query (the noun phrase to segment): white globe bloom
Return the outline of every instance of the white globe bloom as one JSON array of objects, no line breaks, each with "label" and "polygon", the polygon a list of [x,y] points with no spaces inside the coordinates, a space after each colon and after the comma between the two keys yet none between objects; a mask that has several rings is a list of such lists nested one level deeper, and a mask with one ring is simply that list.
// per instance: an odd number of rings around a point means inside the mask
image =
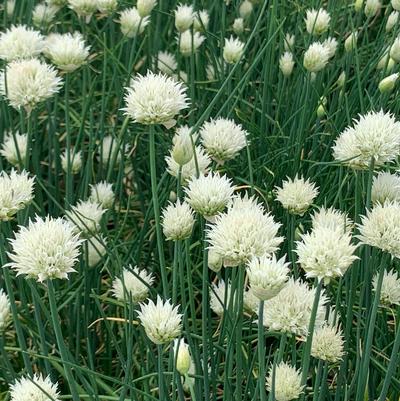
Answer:
[{"label": "white globe bloom", "polygon": [[[264,303],[263,325],[273,331],[279,331],[285,333],[290,333],[302,336],[307,336],[315,297],[316,292],[315,288],[310,289],[307,284],[299,280],[294,281],[291,277],[286,286],[274,297]],[[324,322],[325,312],[325,306],[327,299],[322,290],[319,301],[316,315],[315,328],[321,327]]]},{"label": "white globe bloom", "polygon": [[163,301],[158,295],[156,304],[150,299],[147,304],[140,304],[141,309],[138,313],[139,318],[143,327],[147,335],[152,342],[156,344],[164,344],[170,342],[181,334],[182,328],[182,317],[183,315],[178,312],[178,306],[173,306],[169,300]]},{"label": "white globe bloom", "polygon": [[97,0],[68,0],[68,6],[80,17],[85,18],[86,23],[89,23],[92,16],[97,10]]},{"label": "white globe bloom", "polygon": [[61,164],[64,172],[68,173],[70,167],[70,172],[73,174],[78,174],[82,167],[82,152],[80,151],[76,151],[73,147],[70,151],[70,155],[69,157],[70,161],[68,164],[68,152],[65,150],[61,156]]},{"label": "white globe bloom", "polygon": [[11,307],[9,299],[6,293],[1,289],[0,290],[0,334],[6,327],[7,326],[10,319],[10,315]]},{"label": "white globe bloom", "polygon": [[184,376],[189,372],[192,363],[189,346],[182,338],[180,339],[174,339],[174,345],[173,349],[175,360],[176,368],[179,373]]},{"label": "white globe bloom", "polygon": [[[400,280],[398,272],[392,270],[388,271],[384,270],[382,284],[380,294],[380,302],[384,305],[388,306],[393,305],[400,305]],[[378,279],[379,274],[378,273],[374,275],[372,282],[373,286],[373,290],[376,292],[378,284],[379,278]]]},{"label": "white globe bloom", "polygon": [[87,253],[87,262],[89,267],[93,267],[99,263],[103,257],[107,252],[107,240],[102,236],[97,235],[89,238],[86,242],[87,249],[85,246],[85,250]]},{"label": "white globe bloom", "polygon": [[368,169],[373,157],[375,167],[380,167],[384,164],[394,161],[400,153],[400,124],[392,113],[384,113],[382,110],[378,112],[370,112],[364,115],[360,115],[358,120],[354,120],[354,124],[345,129],[336,140],[333,149],[333,155],[335,159],[353,168]]},{"label": "white globe bloom", "polygon": [[328,62],[330,57],[330,53],[329,48],[322,43],[318,42],[313,42],[309,47],[304,54],[303,64],[304,68],[310,72],[316,73],[320,71],[325,68]]},{"label": "white globe bloom", "polygon": [[205,122],[200,130],[201,143],[214,160],[220,163],[233,159],[247,144],[246,138],[249,134],[244,130],[240,124],[237,124],[232,120],[220,117],[206,122]]},{"label": "white globe bloom", "polygon": [[380,1],[378,0],[366,0],[364,11],[365,15],[370,18],[374,17],[378,12],[380,9],[382,5]]},{"label": "white globe bloom", "polygon": [[150,21],[149,17],[141,17],[136,7],[131,7],[120,12],[120,17],[119,22],[121,26],[121,32],[130,39],[144,32],[144,30]]},{"label": "white globe bloom", "polygon": [[186,57],[190,56],[196,52],[204,41],[205,37],[198,32],[191,33],[190,30],[188,30],[181,33],[180,37],[178,37],[179,49],[182,55]]},{"label": "white globe bloom", "polygon": [[244,43],[242,42],[238,39],[231,36],[229,39],[225,37],[225,44],[223,50],[223,57],[226,63],[230,64],[234,64],[240,60],[243,54],[244,48]]},{"label": "white globe bloom", "polygon": [[15,25],[5,31],[5,32],[0,33],[0,58],[8,62],[17,60],[30,59],[39,56],[42,52],[44,48],[44,37],[38,32],[24,25]]},{"label": "white globe bloom", "polygon": [[36,59],[13,61],[7,66],[7,70],[0,72],[0,94],[7,98],[11,106],[17,109],[24,107],[28,114],[39,103],[41,103],[51,97],[60,90],[62,81],[53,67]]},{"label": "white globe bloom", "polygon": [[304,388],[301,383],[301,372],[295,368],[285,362],[280,362],[275,368],[274,374],[272,366],[269,371],[269,374],[266,380],[266,384],[267,390],[271,392],[274,384],[275,399],[278,401],[288,401],[298,399]]},{"label": "white globe bloom", "polygon": [[317,10],[313,9],[307,10],[305,20],[307,33],[318,36],[326,32],[329,28],[329,24],[331,19],[329,13],[325,9],[321,8]]},{"label": "white globe bloom", "polygon": [[122,155],[126,153],[127,147],[123,148],[119,145],[118,140],[111,135],[106,135],[102,140],[99,146],[98,155],[98,159],[103,165],[107,166],[115,160],[115,164],[121,163]]},{"label": "white globe bloom", "polygon": [[272,216],[266,212],[263,206],[257,202],[254,197],[249,198],[247,194],[242,198],[238,197],[234,198],[229,206],[227,211],[216,216],[214,225],[208,225],[207,238],[209,243],[214,249],[223,259],[224,266],[236,266],[247,263],[247,261],[253,257],[258,257],[275,252],[278,248],[279,244],[283,241],[282,237],[277,236],[280,224],[275,222]]},{"label": "white globe bloom", "polygon": [[32,21],[35,27],[39,28],[50,25],[54,19],[59,8],[57,6],[51,5],[44,3],[38,3],[35,7],[32,12]]},{"label": "white globe bloom", "polygon": [[326,361],[330,363],[335,363],[339,362],[342,358],[344,354],[344,342],[341,330],[336,327],[326,324],[314,331],[312,342],[311,351],[311,355],[315,358]]},{"label": "white globe bloom", "polygon": [[97,7],[100,12],[106,15],[110,15],[114,13],[117,10],[118,6],[118,0],[97,0]]},{"label": "white globe bloom", "polygon": [[239,9],[239,13],[240,17],[244,19],[248,19],[251,15],[253,11],[253,5],[250,1],[246,0],[245,0],[240,4]]},{"label": "white globe bloom", "polygon": [[282,187],[275,187],[276,200],[282,204],[283,208],[287,209],[289,213],[297,215],[303,215],[311,205],[319,191],[315,184],[301,177],[296,176],[293,180],[288,177],[288,179],[282,183]]},{"label": "white globe bloom", "polygon": [[318,211],[315,212],[311,218],[312,220],[312,225],[313,229],[317,230],[320,228],[326,228],[334,231],[338,229],[341,233],[350,232],[353,224],[352,220],[348,218],[347,214],[333,208],[332,207],[327,209],[325,207],[321,207]]},{"label": "white globe bloom", "polygon": [[387,202],[383,205],[378,203],[372,209],[367,211],[367,215],[361,217],[361,222],[358,226],[360,234],[358,237],[363,244],[378,248],[385,252],[387,252],[395,258],[400,258],[400,219],[398,218],[400,211],[400,203],[396,201],[392,202]]},{"label": "white globe bloom", "polygon": [[106,211],[98,204],[89,200],[87,201],[80,201],[68,211],[66,211],[66,215],[69,220],[75,225],[77,231],[86,236],[90,236],[94,234],[100,230],[100,223],[103,215]]},{"label": "white globe bloom", "polygon": [[233,30],[236,35],[240,35],[243,34],[245,28],[244,27],[244,19],[242,18],[235,18],[234,23],[233,21],[232,28]]},{"label": "white globe bloom", "polygon": [[154,124],[161,124],[169,126],[176,124],[174,118],[182,110],[188,108],[189,104],[188,98],[186,95],[186,88],[182,83],[174,81],[173,79],[165,75],[159,74],[155,74],[150,71],[144,76],[139,74],[132,80],[130,85],[126,90],[125,100],[126,106],[123,110],[135,122],[147,125]]},{"label": "white globe bloom", "polygon": [[69,33],[63,34],[54,33],[49,35],[46,40],[45,54],[53,64],[65,72],[73,72],[85,63],[89,55],[89,47],[85,46],[85,42],[81,34],[76,31],[73,35]]},{"label": "white globe bloom", "polygon": [[[210,288],[210,307],[214,313],[221,317],[226,309],[227,309],[232,297],[231,290],[231,284],[228,282],[227,286],[224,281],[224,280],[220,279],[217,284],[213,283]],[[226,300],[226,306],[224,305]]]},{"label": "white globe bloom", "polygon": [[33,377],[23,377],[10,386],[10,401],[24,401],[28,400],[33,401],[60,401],[60,395],[58,389],[58,384],[52,382],[49,376],[45,377],[36,373]]},{"label": "white globe bloom", "polygon": [[195,17],[193,23],[193,29],[200,32],[205,31],[208,29],[209,21],[209,14],[207,10],[201,10],[195,13]]},{"label": "white globe bloom", "polygon": [[337,40],[336,39],[332,37],[329,37],[322,42],[322,43],[328,51],[328,54],[329,58],[335,57],[334,56],[337,50],[338,44]]},{"label": "white globe bloom", "polygon": [[296,251],[298,258],[298,262],[305,271],[308,278],[317,278],[324,281],[325,284],[329,283],[330,279],[343,276],[354,260],[359,258],[353,254],[358,246],[351,244],[351,234],[343,231],[342,226],[334,229],[327,227],[319,226],[308,233],[301,235],[301,241],[296,241],[297,247]]},{"label": "white globe bloom", "polygon": [[157,2],[156,0],[137,0],[137,7],[139,14],[142,17],[140,18],[144,18],[150,15],[150,14],[154,8],[156,6]]},{"label": "white globe bloom", "polygon": [[205,217],[208,221],[213,221],[214,216],[223,211],[233,196],[234,188],[232,185],[232,181],[225,175],[211,173],[207,175],[201,175],[197,178],[193,176],[185,189],[186,196],[186,200],[191,207],[197,212]]},{"label": "white globe bloom", "polygon": [[0,221],[7,221],[13,219],[17,212],[25,208],[33,199],[34,177],[29,177],[27,172],[23,171],[19,173],[13,170],[8,174],[3,170],[0,174]]},{"label": "white globe bloom", "polygon": [[189,238],[192,232],[195,221],[193,214],[193,212],[188,203],[184,202],[181,203],[179,199],[175,204],[170,203],[162,212],[162,223],[164,235],[165,235],[167,240],[171,240],[175,241],[184,239]]},{"label": "white globe bloom", "polygon": [[400,176],[396,174],[392,174],[387,172],[382,172],[375,176],[374,176],[372,185],[371,194],[371,199],[374,204],[378,203],[383,204],[387,201],[391,202],[394,201],[400,201]]},{"label": "white globe bloom", "polygon": [[27,134],[19,134],[18,132],[14,133],[9,132],[5,135],[3,143],[0,150],[0,154],[13,166],[23,166],[24,162],[25,162],[28,145],[28,141]]},{"label": "white globe bloom", "polygon": [[154,276],[143,269],[129,265],[129,267],[123,269],[122,276],[121,278],[115,278],[112,284],[112,291],[115,298],[121,301],[128,302],[132,300],[133,303],[138,303],[147,299],[149,292],[149,288],[154,284]]},{"label": "white globe bloom", "polygon": [[102,181],[98,183],[90,186],[90,192],[89,199],[91,202],[99,204],[103,209],[107,209],[111,207],[114,203],[115,195],[112,188],[112,184]]},{"label": "white globe bloom", "polygon": [[48,216],[44,219],[38,216],[34,221],[30,220],[27,227],[20,226],[19,230],[15,235],[15,239],[10,240],[12,251],[8,254],[12,262],[6,265],[17,271],[17,275],[26,275],[35,279],[40,282],[50,279],[67,279],[69,273],[75,272],[74,265],[78,260],[80,253],[80,246],[82,242],[74,231],[74,227],[67,221],[61,218],[54,219]]},{"label": "white globe bloom", "polygon": [[386,23],[386,27],[385,28],[386,32],[390,32],[395,26],[398,22],[399,16],[399,12],[397,11],[392,11],[389,15]]},{"label": "white globe bloom", "polygon": [[192,6],[190,5],[179,4],[174,13],[175,15],[175,25],[176,29],[180,32],[183,32],[189,29],[192,25],[194,21],[195,16],[194,11]]},{"label": "white globe bloom", "polygon": [[295,43],[295,35],[288,33],[285,35],[284,42],[284,50],[288,52],[293,52],[294,47]]},{"label": "white globe bloom", "polygon": [[282,73],[285,77],[287,77],[291,75],[295,64],[292,53],[288,51],[285,51],[279,60],[279,67]]},{"label": "white globe bloom", "polygon": [[158,54],[157,59],[157,66],[158,70],[165,74],[170,75],[172,75],[176,70],[178,66],[177,63],[175,56],[173,53],[160,51]]},{"label": "white globe bloom", "polygon": [[272,257],[268,256],[254,257],[247,263],[247,267],[246,269],[249,281],[250,289],[257,298],[263,301],[270,299],[277,295],[282,289],[285,286],[288,279],[289,271],[288,266],[291,264],[285,262],[285,256],[278,260],[274,254]]},{"label": "white globe bloom", "polygon": [[189,162],[182,166],[179,165],[170,155],[165,158],[167,165],[167,169],[168,173],[175,177],[179,177],[179,171],[181,168],[181,180],[184,184],[192,177],[197,175],[197,166],[198,168],[199,174],[205,174],[208,170],[208,168],[211,163],[211,159],[202,147],[196,146],[195,150],[195,154]]}]

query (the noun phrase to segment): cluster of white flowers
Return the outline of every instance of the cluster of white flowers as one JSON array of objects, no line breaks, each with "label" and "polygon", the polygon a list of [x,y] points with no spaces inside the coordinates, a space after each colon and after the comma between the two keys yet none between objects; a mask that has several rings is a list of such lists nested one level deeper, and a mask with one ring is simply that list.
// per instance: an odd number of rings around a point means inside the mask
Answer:
[{"label": "cluster of white flowers", "polygon": [[10,132],[5,135],[3,143],[1,148],[0,153],[11,165],[16,166],[23,166],[25,161],[27,152],[28,142],[27,134],[21,134],[17,132],[13,133]]},{"label": "cluster of white flowers", "polygon": [[172,203],[165,208],[162,213],[162,223],[164,234],[167,240],[174,240],[172,241],[182,240],[190,237],[195,222],[193,212],[188,203],[178,200],[174,205]]},{"label": "cluster of white flowers", "polygon": [[137,8],[132,6],[131,8],[123,10],[120,14],[120,18],[119,22],[121,26],[121,32],[129,38],[132,38],[139,34],[143,33],[146,27],[150,21],[148,17],[141,17]]},{"label": "cluster of white flowers", "polygon": [[9,299],[5,292],[1,289],[0,290],[0,336],[2,332],[6,327],[9,321],[11,307]]},{"label": "cluster of white flowers", "polygon": [[70,149],[70,151],[65,150],[61,155],[61,164],[64,171],[64,172],[74,174],[78,174],[82,167],[82,153],[81,151],[77,151],[74,149]]},{"label": "cluster of white flowers", "polygon": [[[228,306],[230,302],[232,296],[231,291],[231,285],[228,281],[227,285],[224,280],[220,279],[217,284],[212,283],[210,290],[210,306],[214,313],[221,317]],[[225,303],[226,300],[226,305]]]},{"label": "cluster of white flowers", "polygon": [[341,331],[337,328],[326,324],[315,331],[313,335],[311,350],[311,355],[316,358],[332,363],[336,363],[341,360],[344,353],[344,342],[343,337]]},{"label": "cluster of white flowers", "polygon": [[112,189],[112,184],[108,183],[104,181],[102,181],[94,185],[90,185],[90,194],[89,199],[92,203],[100,205],[104,210],[110,208],[113,204],[115,199],[115,195]]},{"label": "cluster of white flowers", "polygon": [[[393,305],[400,305],[400,278],[398,272],[392,270],[388,271],[384,270],[381,288],[380,293],[380,302],[384,305],[388,306]],[[378,284],[379,278],[378,279],[379,274],[377,273],[373,278],[372,282],[374,291],[376,292]]]},{"label": "cluster of white flowers", "polygon": [[85,236],[91,236],[96,233],[100,230],[100,224],[102,217],[106,210],[102,208],[100,204],[90,201],[91,200],[85,201],[80,200],[74,207],[73,205],[70,210],[66,212],[67,217],[73,224],[78,232]]},{"label": "cluster of white flowers", "polygon": [[244,43],[242,42],[238,39],[231,36],[229,39],[225,38],[225,44],[223,50],[223,57],[226,63],[231,64],[238,62],[241,58],[243,54],[244,48]]},{"label": "cluster of white flowers", "polygon": [[372,185],[371,194],[371,199],[374,204],[378,203],[383,204],[387,201],[391,202],[394,201],[400,201],[400,176],[396,174],[392,174],[387,172],[382,172],[375,176],[374,176]]},{"label": "cluster of white flowers", "polygon": [[304,387],[301,383],[301,372],[294,367],[285,362],[282,362],[275,366],[276,367],[271,367],[266,382],[267,388],[270,393],[274,387],[275,399],[278,401],[290,401],[299,398],[299,397],[303,391],[303,387]]},{"label": "cluster of white flowers", "polygon": [[20,401],[27,400],[27,396],[32,401],[60,401],[60,395],[58,389],[58,384],[52,382],[49,376],[45,377],[39,374],[36,374],[31,377],[23,377],[19,379],[13,384],[10,387],[10,393],[11,401]]},{"label": "cluster of white flowers", "polygon": [[314,35],[321,35],[326,32],[329,28],[330,18],[331,20],[329,13],[325,10],[321,8],[317,10],[315,9],[307,10],[305,20],[307,32]]}]

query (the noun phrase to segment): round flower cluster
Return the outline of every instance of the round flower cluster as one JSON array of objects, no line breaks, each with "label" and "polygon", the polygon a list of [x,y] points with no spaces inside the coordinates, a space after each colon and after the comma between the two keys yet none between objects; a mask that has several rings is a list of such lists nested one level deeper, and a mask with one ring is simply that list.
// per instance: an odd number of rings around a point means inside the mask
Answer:
[{"label": "round flower cluster", "polygon": [[174,240],[172,241],[182,240],[190,237],[195,222],[193,212],[188,203],[184,202],[181,203],[179,199],[174,205],[172,203],[165,208],[162,213],[162,223],[164,235],[165,235],[167,240]]},{"label": "round flower cluster", "polygon": [[30,401],[60,401],[60,395],[58,389],[58,384],[52,382],[49,376],[45,377],[36,373],[33,377],[23,377],[10,386],[10,393],[11,401],[22,401],[27,400],[27,396]]},{"label": "round flower cluster", "polygon": [[303,391],[303,387],[305,387],[301,385],[301,372],[294,367],[290,365],[285,362],[281,362],[275,366],[275,369],[271,367],[266,382],[267,390],[271,392],[273,387],[275,394],[275,399],[278,401],[288,401],[293,400],[298,398]]},{"label": "round flower cluster", "polygon": [[328,325],[324,325],[316,330],[313,335],[311,350],[311,355],[316,358],[332,363],[335,363],[341,360],[344,353],[344,343],[341,331],[335,327]]},{"label": "round flower cluster", "polygon": [[[399,273],[393,270],[389,271],[384,270],[380,294],[380,302],[384,305],[388,306],[393,305],[400,305],[400,279],[398,274]],[[376,292],[378,284],[379,279],[377,273],[373,278],[372,282],[374,291]]]}]

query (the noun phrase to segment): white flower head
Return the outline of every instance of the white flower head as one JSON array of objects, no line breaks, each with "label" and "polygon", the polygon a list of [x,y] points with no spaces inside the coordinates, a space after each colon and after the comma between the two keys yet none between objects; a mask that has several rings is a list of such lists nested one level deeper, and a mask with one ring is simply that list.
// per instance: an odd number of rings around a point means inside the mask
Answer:
[{"label": "white flower head", "polygon": [[105,211],[99,204],[89,200],[87,201],[80,201],[68,211],[67,210],[66,214],[69,220],[76,226],[76,230],[80,232],[84,235],[90,236],[99,231],[101,219]]},{"label": "white flower head", "polygon": [[129,268],[124,268],[122,274],[122,278],[115,278],[112,284],[112,291],[115,298],[121,301],[129,301],[130,299],[135,303],[141,302],[147,299],[150,287],[154,284],[154,276],[143,269],[129,265]]},{"label": "white flower head", "polygon": [[172,75],[178,67],[176,59],[174,54],[173,53],[160,51],[158,54],[157,59],[157,68],[163,73],[168,75]]},{"label": "white flower head", "polygon": [[139,14],[141,18],[144,18],[150,15],[155,6],[156,6],[157,2],[156,0],[137,0],[137,7]]},{"label": "white flower head", "polygon": [[207,10],[201,10],[195,13],[195,17],[193,22],[193,26],[194,30],[201,32],[208,29],[209,21],[209,14]]},{"label": "white flower head", "polygon": [[225,44],[223,50],[223,57],[226,63],[230,64],[234,64],[240,60],[242,56],[244,49],[244,43],[242,42],[238,39],[231,36],[229,39],[225,37]]},{"label": "white flower head", "polygon": [[253,11],[253,5],[250,1],[246,0],[244,0],[240,5],[239,9],[239,13],[240,17],[244,19],[248,19],[251,15]]},{"label": "white flower head", "polygon": [[381,0],[366,0],[364,11],[366,16],[370,18],[374,17],[378,12],[380,9],[382,5],[380,1]]},{"label": "white flower head", "polygon": [[313,278],[315,277],[328,283],[331,278],[339,277],[343,276],[354,260],[359,258],[353,254],[358,246],[351,244],[351,234],[343,231],[342,227],[338,227],[334,229],[320,225],[309,233],[303,234],[300,241],[296,241],[297,247],[296,251],[298,258],[298,262],[306,273],[306,277]]},{"label": "white flower head", "polygon": [[221,270],[223,262],[221,257],[212,247],[208,249],[208,265],[209,269],[215,272],[219,272]]},{"label": "white flower head", "polygon": [[304,386],[302,386],[301,381],[301,372],[294,367],[290,365],[285,362],[281,362],[275,367],[275,371],[273,375],[273,369],[271,366],[266,382],[267,389],[271,392],[274,384],[275,399],[278,401],[288,401],[293,400],[298,398],[303,391]]},{"label": "white flower head", "polygon": [[41,375],[36,374],[32,377],[23,377],[10,386],[10,401],[22,401],[27,400],[27,396],[30,401],[60,401],[60,395],[58,389],[58,384],[52,382],[49,376],[45,377]]},{"label": "white flower head", "polygon": [[400,0],[391,0],[391,4],[394,10],[400,11]]},{"label": "white flower head", "polygon": [[[197,175],[197,166],[198,168],[199,174],[205,174],[208,170],[208,168],[211,163],[211,159],[202,147],[196,145],[195,150],[195,154],[189,162],[182,166],[181,171],[181,179],[183,183],[187,182],[190,178]],[[167,165],[167,169],[168,173],[175,177],[178,177],[179,173],[180,166],[170,155],[165,158]]]},{"label": "white flower head", "polygon": [[182,110],[188,108],[189,104],[186,94],[186,88],[182,83],[174,81],[173,79],[165,75],[159,74],[155,74],[150,71],[144,76],[138,74],[131,82],[130,87],[128,87],[125,97],[126,107],[124,108],[125,114],[132,118],[134,122],[148,125],[151,124],[163,124],[169,125],[174,123],[176,115]]},{"label": "white flower head", "polygon": [[91,202],[99,204],[103,209],[107,209],[112,207],[115,199],[115,195],[112,188],[112,184],[102,181],[94,185],[90,185],[90,192],[89,199]]},{"label": "white flower head", "polygon": [[15,25],[0,34],[0,58],[8,62],[36,57],[40,55],[44,48],[44,38],[39,32],[27,27],[24,25]]},{"label": "white flower head", "polygon": [[303,64],[305,69],[311,72],[316,73],[324,69],[328,62],[331,54],[328,47],[322,43],[318,42],[313,42],[309,47],[304,54]]},{"label": "white flower head", "polygon": [[244,31],[244,19],[242,18],[235,18],[234,23],[233,21],[232,28],[233,30],[236,35],[241,35]]},{"label": "white flower head", "polygon": [[67,221],[61,218],[54,219],[48,216],[44,219],[38,216],[34,221],[30,220],[27,227],[20,226],[20,230],[15,235],[15,239],[10,240],[12,252],[8,253],[11,260],[8,266],[17,271],[17,275],[26,275],[35,279],[40,282],[50,279],[58,278],[63,279],[68,278],[68,273],[75,272],[74,266],[78,259],[80,254],[80,246],[82,242],[74,231],[73,226]]},{"label": "white flower head", "polygon": [[229,206],[227,211],[216,216],[215,225],[208,225],[207,237],[211,247],[222,257],[224,266],[236,266],[247,263],[248,259],[274,253],[284,238],[277,236],[280,224],[275,222],[271,215],[265,211],[264,207],[256,201],[253,197],[249,198],[246,194],[243,198],[235,197]]},{"label": "white flower head", "polygon": [[285,262],[285,256],[278,260],[274,254],[272,257],[268,256],[254,257],[248,262],[246,271],[249,279],[250,289],[257,298],[264,301],[272,298],[278,294],[287,283],[289,272],[288,266],[291,264]]},{"label": "white flower head", "polygon": [[397,11],[392,11],[389,15],[387,21],[385,29],[386,29],[386,32],[390,32],[398,22],[399,16],[399,12]]},{"label": "white flower head", "polygon": [[329,29],[330,17],[329,13],[325,9],[321,8],[317,10],[313,9],[307,10],[305,20],[307,33],[318,36],[324,33]]},{"label": "white flower head", "polygon": [[0,334],[6,327],[10,319],[10,313],[11,307],[9,299],[6,293],[1,289],[0,290]]},{"label": "white flower head", "polygon": [[11,220],[15,216],[17,212],[25,208],[33,199],[34,177],[29,177],[27,172],[23,171],[19,173],[13,170],[8,174],[3,170],[0,174],[0,222]]},{"label": "white flower head", "polygon": [[184,202],[181,203],[179,199],[175,204],[169,204],[162,212],[162,223],[164,235],[165,235],[167,240],[174,240],[172,241],[182,240],[190,237],[195,222],[193,212],[188,203]]},{"label": "white flower head", "polygon": [[35,27],[40,28],[44,26],[48,26],[54,19],[56,14],[59,9],[57,6],[51,5],[44,3],[38,3],[35,7],[32,12],[32,21]]},{"label": "white flower head", "polygon": [[190,30],[188,30],[181,33],[180,37],[178,37],[179,47],[180,52],[183,56],[187,57],[195,53],[199,48],[206,38],[198,32],[191,33]]},{"label": "white flower head", "polygon": [[118,6],[118,0],[97,0],[97,7],[100,12],[106,15],[110,15],[114,13],[117,10]]},{"label": "white flower head", "polygon": [[293,180],[289,178],[282,183],[282,187],[276,187],[275,191],[276,195],[276,198],[289,213],[297,215],[303,215],[311,205],[318,193],[318,189],[315,184],[301,177],[296,176]]},{"label": "white flower head", "polygon": [[121,147],[116,138],[111,135],[106,135],[102,140],[99,146],[98,155],[98,159],[103,165],[107,165],[113,162],[113,159],[115,159],[115,164],[119,164],[122,158],[122,154],[125,154],[127,149],[126,147]]},{"label": "white flower head", "polygon": [[0,150],[0,154],[13,166],[23,166],[26,158],[26,154],[28,146],[28,141],[27,134],[19,134],[18,132],[14,133],[8,132],[5,136],[2,146]]},{"label": "white flower head", "polygon": [[191,5],[187,5],[179,4],[174,13],[175,13],[175,26],[178,31],[181,32],[187,31],[192,25],[195,17],[194,11],[192,6]]},{"label": "white flower head", "polygon": [[92,16],[97,10],[97,0],[68,0],[68,6],[80,17],[85,18],[86,23],[89,23]]},{"label": "white flower head", "polygon": [[330,363],[335,363],[339,362],[342,358],[344,354],[344,342],[341,330],[336,327],[326,324],[314,331],[313,336],[311,350],[311,355],[315,358],[320,359],[326,361]]},{"label": "white flower head", "polygon": [[252,289],[248,289],[250,290],[245,291],[243,295],[243,303],[244,311],[250,314],[254,314],[259,308],[260,304],[260,300],[254,293]]},{"label": "white flower head", "polygon": [[46,100],[51,97],[60,90],[62,80],[57,74],[56,70],[51,66],[36,59],[13,61],[6,68],[6,72],[0,72],[0,94],[7,98],[11,106],[17,109],[24,107],[28,114],[37,104]]},{"label": "white flower head", "polygon": [[338,41],[334,38],[333,37],[329,37],[322,42],[322,43],[328,51],[328,54],[329,58],[332,58],[335,54],[337,50],[338,45]]},{"label": "white flower head", "polygon": [[[380,302],[384,305],[388,306],[393,305],[400,305],[400,279],[397,271],[392,270],[388,271],[385,270],[383,274],[382,284],[380,294]],[[374,291],[376,292],[378,284],[379,278],[378,279],[379,273],[374,275],[372,282]]]},{"label": "white flower head", "polygon": [[53,33],[49,35],[46,40],[46,44],[45,53],[52,63],[56,65],[60,69],[66,72],[73,72],[85,63],[89,53],[89,47],[85,46],[85,42],[81,34],[77,32],[73,34],[68,33],[64,34]]},{"label": "white flower head", "polygon": [[147,335],[152,342],[156,344],[164,344],[170,342],[181,334],[182,328],[182,315],[178,311],[178,306],[173,306],[169,300],[163,301],[158,295],[156,304],[150,299],[147,304],[140,304],[141,309],[138,313],[139,318],[143,327]]},{"label": "white flower head", "polygon": [[328,208],[322,207],[317,211],[315,212],[311,218],[312,220],[312,225],[313,229],[325,228],[333,230],[339,230],[343,233],[346,232],[350,232],[353,224],[352,220],[348,218],[347,214],[333,208]]},{"label": "white flower head", "polygon": [[248,134],[242,127],[240,124],[237,124],[232,120],[220,117],[204,123],[200,131],[201,143],[214,160],[221,163],[225,161],[233,159],[244,147],[246,147],[247,142],[246,138]]},{"label": "white flower head", "polygon": [[387,201],[400,201],[400,176],[396,174],[392,174],[388,172],[382,172],[375,176],[374,176],[372,185],[371,194],[371,199],[374,204],[378,203],[383,204]]},{"label": "white flower head", "polygon": [[[287,284],[276,296],[269,300],[265,301],[264,306],[264,310],[263,325],[271,330],[303,336],[307,336],[316,292],[315,288],[310,289],[307,284],[299,280],[289,279]],[[325,313],[325,304],[328,300],[322,291],[317,308],[315,327],[321,327],[324,321]]]},{"label": "white flower head", "polygon": [[121,26],[121,32],[129,38],[132,38],[139,34],[143,33],[145,28],[149,24],[150,20],[149,17],[142,18],[139,13],[136,7],[131,7],[120,12],[120,17],[119,22]]},{"label": "white flower head", "polygon": [[292,53],[288,51],[285,51],[279,60],[279,66],[281,71],[285,77],[287,77],[291,75],[295,64]]},{"label": "white flower head", "polygon": [[294,47],[295,43],[295,35],[288,33],[285,35],[284,42],[284,50],[288,52],[293,52]]},{"label": "white flower head", "polygon": [[[221,317],[229,304],[231,297],[231,285],[228,281],[228,284],[225,284],[224,280],[220,279],[217,284],[213,283],[210,288],[210,306],[212,310],[216,314]],[[224,305],[226,300],[226,306]]]},{"label": "white flower head", "polygon": [[223,211],[232,198],[234,191],[231,180],[224,175],[210,173],[207,175],[201,175],[197,178],[193,176],[185,189],[186,195],[186,200],[194,210],[204,216],[207,220],[212,220],[214,216]]},{"label": "white flower head", "polygon": [[93,236],[87,239],[86,243],[87,249],[86,247],[87,253],[87,262],[89,267],[93,267],[99,263],[103,257],[107,252],[107,242],[105,238],[101,236],[97,235],[98,236]]},{"label": "white flower head", "polygon": [[174,340],[174,345],[173,349],[176,362],[176,368],[179,373],[184,376],[189,372],[191,365],[191,358],[189,346],[182,338]]},{"label": "white flower head", "polygon": [[76,174],[81,170],[82,166],[82,152],[78,150],[78,151],[73,148],[72,148],[69,153],[69,163],[68,160],[68,153],[66,149],[61,156],[61,164],[64,172],[68,173],[70,169],[71,174]]},{"label": "white flower head", "polygon": [[400,124],[392,113],[384,113],[382,110],[378,112],[370,112],[364,115],[360,115],[358,120],[354,120],[354,124],[345,129],[336,140],[333,149],[333,155],[335,159],[353,168],[358,168],[365,169],[369,168],[372,158],[374,159],[375,167],[380,167],[385,163],[389,163],[395,160],[400,152]]},{"label": "white flower head", "polygon": [[363,244],[378,248],[385,252],[387,252],[396,258],[400,258],[400,219],[398,218],[400,211],[400,203],[396,201],[392,202],[387,202],[383,205],[378,203],[372,209],[367,211],[367,215],[361,217],[361,222],[358,226],[360,234],[358,237]]}]

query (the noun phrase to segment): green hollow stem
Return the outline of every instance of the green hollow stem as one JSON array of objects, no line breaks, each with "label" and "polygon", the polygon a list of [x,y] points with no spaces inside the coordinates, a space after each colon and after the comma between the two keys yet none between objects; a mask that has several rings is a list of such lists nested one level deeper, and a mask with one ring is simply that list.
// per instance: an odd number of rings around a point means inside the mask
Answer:
[{"label": "green hollow stem", "polygon": [[264,306],[264,302],[262,299],[259,303],[258,324],[258,347],[259,369],[259,379],[260,401],[266,401],[265,380],[265,375],[266,377],[265,368],[265,348],[264,329],[263,322]]},{"label": "green hollow stem", "polygon": [[158,377],[159,393],[159,397],[160,401],[166,400],[165,388],[164,388],[163,367],[163,361],[162,357],[163,353],[163,346],[161,345],[157,345],[158,357],[158,365],[157,363],[158,369]]},{"label": "green hollow stem", "polygon": [[166,269],[164,251],[160,215],[160,211],[157,187],[156,165],[155,142],[155,127],[152,125],[149,126],[150,131],[149,146],[150,166],[151,184],[152,195],[154,215],[155,220],[157,243],[158,253],[160,266],[161,276],[163,291],[163,295],[165,299],[168,297],[168,288],[167,273]]},{"label": "green hollow stem", "polygon": [[71,368],[69,364],[65,363],[69,360],[66,347],[64,341],[62,331],[60,324],[60,319],[58,313],[56,301],[55,292],[52,280],[47,280],[48,291],[48,295],[50,307],[52,324],[55,332],[56,340],[60,353],[69,387],[70,388],[73,401],[80,401],[79,394],[76,385],[75,380],[72,374]]}]

